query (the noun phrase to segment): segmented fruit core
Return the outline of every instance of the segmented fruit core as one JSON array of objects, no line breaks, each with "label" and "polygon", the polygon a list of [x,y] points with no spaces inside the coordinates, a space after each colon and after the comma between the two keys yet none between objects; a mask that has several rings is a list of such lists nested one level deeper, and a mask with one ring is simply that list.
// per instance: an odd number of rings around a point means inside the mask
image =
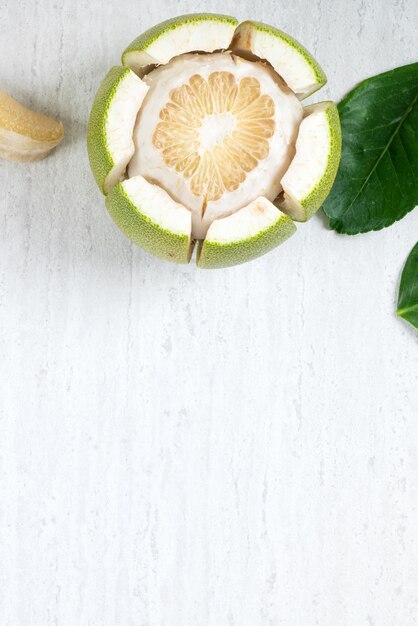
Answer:
[{"label": "segmented fruit core", "polygon": [[238,81],[231,72],[211,72],[206,81],[200,74],[192,75],[188,82],[172,90],[169,95],[170,99],[160,113],[160,119],[153,136],[153,145],[161,151],[165,163],[189,180],[192,193],[209,201],[217,201],[225,192],[237,189],[246,177],[269,152],[269,139],[274,133],[275,126],[274,115],[275,109],[273,100],[269,95],[261,93],[260,82],[254,77],[245,77]]},{"label": "segmented fruit core", "polygon": [[149,88],[137,119],[133,137],[136,151],[128,167],[129,176],[142,175],[148,180],[163,187],[174,200],[184,205],[192,212],[193,236],[202,239],[214,219],[228,216],[261,196],[273,201],[281,191],[281,179],[294,155],[294,145],[302,114],[301,104],[272,69],[265,64],[248,61],[229,52],[208,54],[191,53],[174,58],[166,65],[153,70],[144,79]]}]

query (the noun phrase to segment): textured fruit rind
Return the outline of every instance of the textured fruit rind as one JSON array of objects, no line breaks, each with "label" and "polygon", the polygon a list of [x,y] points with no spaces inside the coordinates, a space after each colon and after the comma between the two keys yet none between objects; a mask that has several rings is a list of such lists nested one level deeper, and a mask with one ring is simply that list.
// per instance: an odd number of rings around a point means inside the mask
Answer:
[{"label": "textured fruit rind", "polygon": [[249,238],[224,244],[220,242],[211,241],[207,239],[199,245],[197,264],[200,268],[209,269],[222,268],[244,263],[260,256],[270,251],[285,241],[296,232],[296,227],[292,219],[285,215],[280,215],[277,221],[267,228]]},{"label": "textured fruit rind", "polygon": [[[299,98],[302,99],[306,98],[325,85],[327,81],[327,78],[325,72],[316,60],[306,48],[298,41],[283,31],[269,24],[265,24],[262,22],[255,22],[248,20],[240,23],[234,36],[235,37],[240,28],[248,26],[252,27],[258,31],[266,33],[284,41],[287,45],[294,49],[305,61],[307,65],[311,68],[316,84],[310,90],[303,94],[299,94]],[[233,38],[231,46],[234,47],[234,40]]]},{"label": "textured fruit rind", "polygon": [[276,36],[284,40],[287,44],[296,49],[299,54],[304,57],[304,58],[313,70],[315,77],[320,85],[321,86],[325,84],[327,80],[327,78],[323,70],[319,64],[307,49],[298,41],[283,31],[273,26],[260,22],[247,21],[242,24],[248,23],[253,24],[258,30],[274,34]]},{"label": "textured fruit rind", "polygon": [[[338,170],[341,154],[341,146],[342,142],[340,121],[337,107],[334,102],[329,102],[329,106],[324,113],[327,117],[330,136],[330,148],[325,171],[322,177],[308,195],[300,201],[301,205],[305,209],[306,217],[304,221],[307,221],[320,208],[330,192]],[[309,113],[309,109],[318,105],[310,105],[304,110]]]},{"label": "textured fruit rind", "polygon": [[206,13],[191,13],[171,18],[152,27],[133,40],[130,45],[126,48],[122,54],[122,63],[127,66],[127,55],[132,52],[143,52],[162,35],[170,31],[174,31],[179,27],[189,24],[195,24],[196,22],[209,21],[229,23],[233,26],[238,26],[238,20],[234,17],[222,14]]},{"label": "textured fruit rind", "polygon": [[140,208],[133,203],[124,189],[123,184],[119,183],[114,187],[106,198],[106,207],[114,222],[129,239],[148,252],[161,258],[178,263],[188,263],[190,259],[190,234],[179,234],[173,233],[163,228],[154,222],[147,216],[142,213]]},{"label": "textured fruit rind", "polygon": [[88,124],[87,139],[87,145],[90,164],[94,177],[102,193],[106,193],[104,187],[107,176],[111,171],[115,164],[112,155],[109,150],[106,135],[106,123],[110,104],[116,93],[119,85],[131,71],[128,67],[114,66],[108,73],[99,87],[94,100]]}]

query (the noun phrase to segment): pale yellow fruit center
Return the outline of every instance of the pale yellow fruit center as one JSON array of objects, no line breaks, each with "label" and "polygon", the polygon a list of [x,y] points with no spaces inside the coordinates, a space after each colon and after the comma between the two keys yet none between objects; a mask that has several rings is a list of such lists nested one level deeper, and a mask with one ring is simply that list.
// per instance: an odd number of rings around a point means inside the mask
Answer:
[{"label": "pale yellow fruit center", "polygon": [[202,122],[200,129],[200,145],[199,154],[201,155],[206,150],[212,150],[218,143],[222,143],[225,138],[235,129],[235,118],[230,112],[225,112],[221,113],[214,113],[205,117]]},{"label": "pale yellow fruit center", "polygon": [[153,144],[161,153],[165,164],[189,180],[190,189],[194,195],[202,197],[205,202],[219,200],[224,193],[236,190],[244,181],[248,173],[256,167],[260,161],[269,155],[269,140],[275,132],[275,106],[271,96],[261,93],[260,83],[255,77],[246,77],[238,81],[232,73],[225,71],[214,71],[206,79],[196,73],[184,84],[169,92],[169,100],[160,111],[158,123],[153,134]]}]

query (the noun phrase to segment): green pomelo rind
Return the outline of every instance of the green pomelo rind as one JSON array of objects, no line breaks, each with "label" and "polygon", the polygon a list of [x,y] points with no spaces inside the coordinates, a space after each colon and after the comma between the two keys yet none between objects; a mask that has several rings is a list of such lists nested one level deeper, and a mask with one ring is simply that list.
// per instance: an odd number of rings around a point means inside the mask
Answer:
[{"label": "green pomelo rind", "polygon": [[[271,25],[255,21],[248,20],[239,24],[236,30],[234,37],[238,34],[240,28],[250,26],[260,32],[266,33],[281,40],[296,51],[300,56],[302,61],[309,67],[313,74],[316,84],[307,92],[302,94],[298,94],[300,99],[306,98],[322,88],[327,82],[327,77],[323,69],[312,55],[301,43],[285,32]],[[274,68],[280,73],[279,68]],[[292,84],[288,86],[292,89]],[[231,47],[233,48],[233,39]]]},{"label": "green pomelo rind", "polygon": [[153,255],[175,263],[185,264],[189,263],[192,250],[190,233],[179,234],[171,232],[152,221],[152,219],[141,211],[141,207],[134,204],[124,188],[122,182],[114,187],[106,198],[106,206],[109,213],[116,225],[131,241]]},{"label": "green pomelo rind", "polygon": [[307,197],[303,198],[302,205],[305,209],[306,213],[308,219],[320,208],[329,194],[335,180],[339,165],[341,154],[342,141],[341,128],[337,105],[331,101],[329,106],[326,111],[326,118],[327,116],[330,132],[330,147],[326,169],[321,179]]},{"label": "green pomelo rind", "polygon": [[[328,101],[310,105],[305,108],[305,113],[309,115],[310,111],[314,111],[316,107],[326,104],[328,105],[324,112],[327,120],[330,135],[329,150],[325,170],[310,192],[304,198],[294,198],[300,204],[300,215],[293,214],[290,210],[286,211],[294,220],[303,222],[309,220],[319,209],[329,194],[333,185],[338,170],[341,154],[342,139],[341,128],[337,106],[334,102]],[[285,210],[284,206],[280,205],[280,210]]]},{"label": "green pomelo rind", "polygon": [[263,255],[287,240],[292,235],[296,232],[296,226],[291,218],[283,214],[279,214],[278,219],[267,228],[262,230],[255,235],[245,239],[223,243],[214,241],[207,238],[199,244],[197,263],[198,267],[205,269],[212,269],[228,267],[244,263]]},{"label": "green pomelo rind", "polygon": [[119,86],[132,70],[128,68],[120,66],[114,66],[110,70],[100,85],[94,100],[89,119],[87,133],[87,147],[90,164],[93,175],[100,190],[105,194],[106,179],[116,164],[109,148],[106,132],[106,125],[109,108],[113,99],[117,93]]},{"label": "green pomelo rind", "polygon": [[[174,32],[179,28],[189,25],[195,25],[202,22],[220,22],[224,24],[230,24],[234,29],[238,24],[238,20],[231,16],[222,14],[208,13],[191,13],[171,18],[152,27],[140,35],[129,44],[122,54],[122,64],[131,67],[136,71],[141,67],[146,66],[141,63],[137,64],[133,61],[131,55],[147,52],[145,51],[162,36],[167,36]],[[191,52],[191,50],[176,51],[173,47],[173,57],[183,52]],[[229,47],[229,40],[224,47]],[[206,50],[203,46],[201,50]],[[231,38],[233,33],[231,29]]]}]

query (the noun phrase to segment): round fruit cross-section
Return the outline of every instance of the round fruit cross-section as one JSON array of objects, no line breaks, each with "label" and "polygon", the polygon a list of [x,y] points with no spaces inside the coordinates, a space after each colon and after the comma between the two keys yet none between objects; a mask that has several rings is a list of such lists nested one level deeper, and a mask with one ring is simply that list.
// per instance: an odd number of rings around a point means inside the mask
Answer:
[{"label": "round fruit cross-section", "polygon": [[190,179],[190,189],[195,196],[205,196],[207,201],[218,201],[225,192],[236,190],[246,177],[257,165],[259,160],[266,158],[269,152],[269,139],[273,136],[275,128],[274,103],[270,95],[261,95],[260,83],[255,77],[244,77],[238,83],[231,72],[217,71],[210,74],[206,81],[200,74],[193,75],[187,83],[171,91],[170,100],[160,112],[161,121],[157,124],[153,137],[153,145],[160,150],[165,164]]},{"label": "round fruit cross-section", "polygon": [[295,230],[294,220],[307,221],[322,204],[332,185],[340,158],[341,136],[336,106],[328,101],[303,108],[300,102],[326,83],[325,73],[307,50],[290,36],[274,27],[255,21],[238,22],[234,17],[212,14],[190,14],[166,20],[137,37],[123,53],[123,67],[112,68],[100,86],[91,111],[88,133],[88,149],[91,166],[98,185],[105,195],[109,213],[122,231],[134,242],[150,252],[168,260],[187,264],[195,248],[197,265],[203,268],[223,267],[250,260],[285,241]]},{"label": "round fruit cross-section", "polygon": [[145,77],[149,90],[141,108],[134,131],[135,154],[129,166],[129,176],[141,175],[164,188],[172,197],[192,211],[193,237],[202,240],[213,220],[232,214],[260,195],[272,201],[281,191],[280,181],[294,155],[294,145],[302,114],[302,108],[297,98],[267,65],[251,62],[227,53],[216,53],[211,55],[188,54],[177,57],[165,66],[158,68]]}]

